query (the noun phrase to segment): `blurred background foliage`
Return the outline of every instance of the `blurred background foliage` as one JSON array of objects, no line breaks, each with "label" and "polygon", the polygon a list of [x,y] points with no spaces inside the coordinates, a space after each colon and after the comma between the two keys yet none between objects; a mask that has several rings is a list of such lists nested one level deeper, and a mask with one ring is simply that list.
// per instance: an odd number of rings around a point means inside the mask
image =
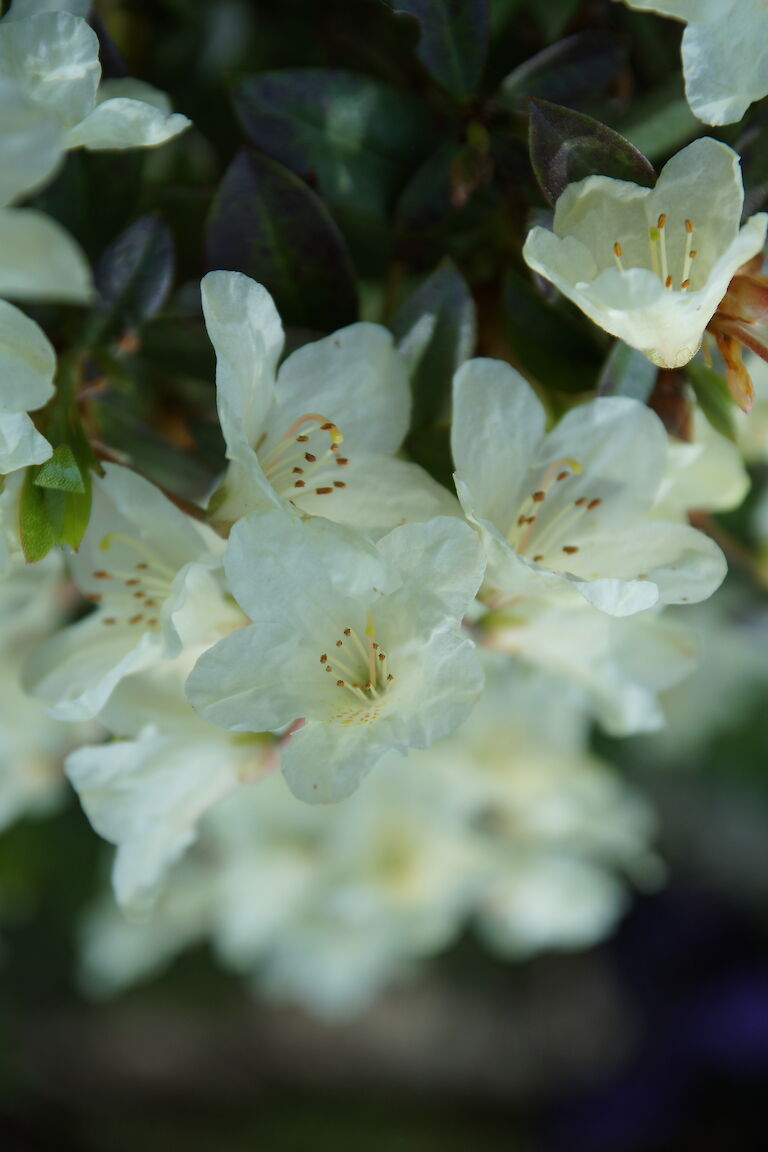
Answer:
[{"label": "blurred background foliage", "polygon": [[[102,304],[84,332],[76,309],[37,310],[61,345],[86,344],[93,387],[85,415],[89,434],[126,454],[155,481],[194,497],[205,491],[224,458],[214,412],[213,355],[200,318],[198,279],[208,268],[239,268],[267,285],[287,322],[291,347],[360,317],[385,322],[402,335],[428,302],[435,322],[415,369],[413,454],[441,480],[449,473],[446,408],[451,373],[470,351],[507,358],[539,384],[555,412],[583,391],[614,389],[609,341],[576,310],[533,283],[519,253],[529,223],[549,211],[527,154],[530,97],[562,104],[622,132],[656,167],[701,131],[683,98],[678,25],[639,14],[606,0],[97,0],[95,17],[105,76],[134,75],[163,89],[195,125],[188,134],[153,153],[74,153],[36,203],[68,226],[95,263]],[[470,937],[413,984],[396,990],[363,1018],[336,1028],[257,1003],[199,947],[151,983],[105,1006],[84,1001],[74,981],[79,915],[105,881],[110,861],[71,797],[46,820],[25,819],[0,837],[0,927],[2,934],[0,1101],[2,1149],[218,1149],[331,1147],[449,1152],[467,1147],[574,1152],[675,1152],[764,1148],[761,1097],[768,1065],[768,724],[762,679],[689,745],[669,738],[600,742],[600,751],[649,793],[658,807],[669,885],[639,897],[613,941],[575,956],[546,956],[514,966],[493,962]],[[758,104],[743,123],[717,134],[742,152],[750,212],[768,194],[767,108]],[[732,656],[713,644],[679,729],[694,732]],[[735,573],[735,613],[747,639],[765,617],[765,598],[748,573]],[[696,393],[724,422],[716,386],[702,377]],[[746,536],[747,513],[723,521],[737,540]],[[633,386],[644,399],[654,381],[635,377]]]}]

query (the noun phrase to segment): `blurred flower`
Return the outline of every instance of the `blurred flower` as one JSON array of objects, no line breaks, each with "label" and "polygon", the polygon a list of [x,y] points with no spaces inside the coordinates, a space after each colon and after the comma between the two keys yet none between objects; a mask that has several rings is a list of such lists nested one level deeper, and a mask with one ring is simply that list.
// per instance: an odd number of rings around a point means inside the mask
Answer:
[{"label": "blurred flower", "polygon": [[224,567],[234,597],[253,622],[222,640],[200,657],[186,684],[189,700],[205,719],[237,732],[274,731],[301,719],[306,722],[292,734],[282,755],[282,768],[295,795],[310,802],[333,802],[349,794],[386,750],[425,746],[459,726],[482,689],[482,676],[473,645],[459,625],[482,579],[483,563],[477,538],[459,518],[444,517],[395,529],[374,546],[356,533],[318,517],[302,523],[280,510],[239,520],[231,532]]},{"label": "blurred flower", "polygon": [[171,112],[168,99],[154,88],[133,80],[100,81],[99,44],[96,34],[83,19],[66,11],[39,11],[30,15],[28,6],[15,5],[0,23],[0,74],[16,83],[24,93],[61,131],[61,148],[66,149],[82,146],[93,149],[153,146],[163,143],[185,130],[191,122],[185,117]]},{"label": "blurred flower", "polygon": [[53,381],[56,364],[54,350],[41,328],[19,310],[5,301],[0,300],[0,476],[32,464],[40,464],[50,457],[52,450],[48,442],[36,429],[27,413],[44,405],[53,393]]},{"label": "blurred flower", "polygon": [[763,0],[625,0],[631,8],[656,12],[685,21],[687,25],[682,38],[682,53],[687,99],[695,115],[707,124],[722,125],[740,120],[750,104],[768,95],[768,62],[764,48],[768,33],[768,13]]},{"label": "blurred flower", "polygon": [[408,429],[411,402],[406,370],[387,329],[371,323],[357,323],[294,352],[276,372],[284,341],[282,324],[268,291],[239,272],[212,272],[201,281],[206,325],[217,355],[217,386],[219,414],[231,464],[220,488],[214,495],[210,510],[213,519],[225,527],[250,512],[288,505],[303,515],[321,515],[375,535],[408,520],[424,520],[455,509],[451,496],[419,467],[395,457]]},{"label": "blurred flower", "polygon": [[726,570],[724,557],[713,541],[686,525],[649,517],[668,458],[666,436],[659,418],[645,406],[627,398],[601,398],[570,410],[549,434],[544,434],[545,411],[528,384],[506,363],[489,360],[471,360],[455,375],[452,437],[457,493],[467,516],[478,527],[488,557],[487,585],[503,595],[489,599],[493,606],[527,596],[572,600],[578,595],[603,612],[622,617],[664,603],[695,601],[708,597],[722,581]]},{"label": "blurred flower", "polygon": [[652,514],[667,519],[685,518],[690,511],[724,512],[741,506],[750,488],[750,478],[744,466],[743,457],[738,445],[715,430],[699,408],[693,407],[691,440],[685,441],[669,436],[666,473],[658,491]]},{"label": "blurred flower", "polygon": [[742,347],[745,347],[764,360],[768,359],[768,277],[762,273],[763,257],[761,252],[738,270],[707,328],[713,335],[726,366],[726,382],[736,404],[747,413],[751,410],[754,398],[754,390],[749,371],[742,359]]},{"label": "blurred flower", "polygon": [[760,251],[765,241],[768,215],[755,215],[740,229],[744,196],[738,154],[717,140],[703,137],[682,150],[665,165],[653,190],[630,183],[596,175],[568,186],[556,202],[553,232],[537,226],[529,234],[522,252],[529,266],[554,284],[599,326],[647,355],[657,366],[668,368],[682,367],[697,353],[704,332],[739,269]]}]

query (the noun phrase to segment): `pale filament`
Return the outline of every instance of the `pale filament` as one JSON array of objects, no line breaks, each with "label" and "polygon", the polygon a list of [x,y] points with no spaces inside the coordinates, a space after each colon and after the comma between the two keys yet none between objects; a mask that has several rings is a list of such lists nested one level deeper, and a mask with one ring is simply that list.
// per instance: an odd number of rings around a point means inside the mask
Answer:
[{"label": "pale filament", "polygon": [[[342,636],[335,643],[334,648],[321,654],[320,661],[325,671],[336,678],[336,686],[347,691],[366,704],[378,700],[394,677],[389,671],[387,656],[375,638],[375,627],[370,612],[365,629],[365,639],[352,627],[344,628]],[[361,674],[360,657],[365,671]]]},{"label": "pale filament", "polygon": [[[333,458],[337,466],[344,467],[349,460],[337,453],[345,437],[333,421],[318,413],[307,413],[293,422],[278,442],[260,461],[266,477],[276,490],[284,494],[296,490],[296,495],[303,489],[314,490],[318,495],[331,494],[335,489],[346,488],[346,483],[338,479],[318,487],[310,488],[310,482]],[[315,446],[313,438],[319,432],[327,435],[329,443],[323,451],[312,450]]]},{"label": "pale filament", "polygon": [[[673,289],[674,280],[670,272],[666,240],[667,213],[661,213],[658,218],[656,226],[652,226],[648,230],[651,264],[651,269],[661,280],[667,289]],[[693,262],[699,253],[693,247],[694,224],[687,218],[684,223],[686,238],[682,272],[680,283],[680,290],[685,291],[689,288]],[[618,270],[622,272],[626,270],[622,261],[624,252],[621,244],[618,240],[613,243],[614,262]]]}]

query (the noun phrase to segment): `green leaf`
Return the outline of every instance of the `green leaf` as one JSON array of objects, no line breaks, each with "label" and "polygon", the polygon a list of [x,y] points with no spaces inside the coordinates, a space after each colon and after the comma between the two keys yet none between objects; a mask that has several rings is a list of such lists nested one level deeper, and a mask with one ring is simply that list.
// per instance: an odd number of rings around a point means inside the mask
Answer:
[{"label": "green leaf", "polygon": [[534,97],[559,102],[566,99],[570,105],[584,97],[605,89],[615,76],[624,61],[624,50],[614,37],[602,32],[589,32],[569,37],[551,45],[519,66],[502,81],[496,97],[503,105],[513,111],[525,110],[527,100]]},{"label": "green leaf", "polygon": [[645,403],[652,393],[659,369],[642,353],[617,339],[605,362],[597,384],[597,396],[627,396]]},{"label": "green leaf", "polygon": [[417,55],[436,81],[451,94],[461,100],[467,100],[475,93],[483,71],[488,48],[489,26],[489,0],[389,0],[395,13],[410,16],[418,22],[419,32]]},{"label": "green leaf", "polygon": [[34,484],[36,468],[27,468],[21,490],[19,508],[19,521],[20,537],[25,559],[30,563],[43,559],[56,543],[56,533],[50,520],[45,498],[45,491]]},{"label": "green leaf", "polygon": [[101,299],[99,311],[104,315],[105,327],[114,328],[137,327],[157,313],[165,301],[171,288],[174,272],[174,251],[172,237],[166,224],[156,215],[145,215],[136,220],[104,250],[94,268],[94,280]]},{"label": "green leaf", "polygon": [[562,300],[550,304],[536,289],[529,278],[510,269],[505,278],[502,295],[504,328],[516,358],[530,375],[558,390],[573,392],[592,390],[599,374],[604,356],[601,352],[592,326],[587,327],[581,316]]},{"label": "green leaf", "polygon": [[41,465],[34,480],[36,486],[43,488],[75,493],[85,493],[86,488],[82,474],[71,448],[66,444],[61,444],[54,451],[48,461]]},{"label": "green leaf", "polygon": [[357,303],[353,271],[344,241],[325,207],[315,194],[288,169],[265,156],[243,149],[230,165],[213,201],[207,227],[208,268],[238,270],[261,282],[272,293],[285,323],[328,331],[356,320]]},{"label": "green leaf", "polygon": [[234,90],[234,108],[244,130],[256,147],[310,182],[331,206],[349,207],[367,215],[385,217],[402,184],[429,146],[433,129],[432,117],[421,103],[375,79],[332,69],[297,69],[281,72],[267,72],[239,81]]},{"label": "green leaf", "polygon": [[415,430],[435,424],[448,407],[453,374],[473,352],[476,339],[476,323],[475,306],[468,285],[451,261],[446,259],[400,307],[390,322],[390,327],[410,368],[414,400],[412,426]]},{"label": "green leaf", "polygon": [[568,185],[595,173],[652,187],[657,179],[654,170],[648,159],[622,136],[593,118],[546,101],[533,99],[530,106],[529,146],[532,166],[544,194],[553,206]]},{"label": "green leaf", "polygon": [[735,441],[736,437],[733,415],[735,406],[723,377],[713,369],[697,359],[689,362],[685,369],[702,412],[713,428],[728,439]]}]

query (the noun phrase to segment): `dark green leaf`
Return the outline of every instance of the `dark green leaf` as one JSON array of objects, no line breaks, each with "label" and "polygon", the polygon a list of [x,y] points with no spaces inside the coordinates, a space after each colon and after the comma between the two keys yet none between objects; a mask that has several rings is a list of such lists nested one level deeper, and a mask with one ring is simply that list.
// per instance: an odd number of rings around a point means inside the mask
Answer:
[{"label": "dark green leaf", "polygon": [[505,331],[517,359],[529,374],[550,386],[563,391],[575,392],[593,389],[604,357],[595,339],[593,329],[562,300],[552,305],[538,292],[528,278],[510,269],[505,279],[503,291],[503,314]]},{"label": "dark green leaf", "polygon": [[45,499],[45,491],[34,484],[36,469],[30,467],[26,472],[21,490],[19,512],[20,538],[25,557],[28,562],[34,562],[44,558],[56,542],[56,534],[50,521]]},{"label": "dark green leaf", "polygon": [[410,367],[414,399],[412,427],[419,428],[434,424],[444,412],[449,400],[453,374],[472,353],[476,339],[476,324],[475,307],[468,285],[450,260],[445,260],[400,307],[389,324]]},{"label": "dark green leaf", "polygon": [[657,177],[648,159],[622,136],[593,118],[549,102],[535,99],[531,101],[529,143],[532,166],[544,194],[553,206],[568,185],[595,173],[652,187]]},{"label": "dark green leaf", "polygon": [[71,448],[66,444],[60,444],[54,451],[48,461],[41,465],[34,482],[38,487],[72,493],[85,493],[86,489],[83,476]]},{"label": "dark green leaf", "polygon": [[557,102],[565,100],[572,104],[585,96],[600,92],[611,82],[622,64],[624,55],[621,45],[610,35],[598,31],[572,36],[549,46],[510,73],[502,83],[497,98],[511,110],[524,110],[528,98],[535,97]]},{"label": "dark green leaf", "polygon": [[208,268],[242,271],[263,284],[271,292],[286,323],[321,330],[332,330],[356,319],[357,305],[353,271],[342,237],[322,202],[291,171],[265,156],[242,149],[228,169],[212,205],[207,228]]},{"label": "dark green leaf", "polygon": [[360,215],[385,218],[403,183],[429,146],[433,128],[431,115],[414,99],[373,78],[331,69],[298,69],[281,72],[269,72],[244,79],[235,87],[234,106],[245,132],[258,148],[312,184],[329,205],[352,210]]},{"label": "dark green leaf", "polygon": [[97,262],[94,271],[95,283],[101,298],[101,310],[109,315],[109,326],[138,327],[158,311],[169,294],[174,272],[174,250],[170,231],[162,220],[152,214],[139,218],[106,248]]},{"label": "dark green leaf", "polygon": [[458,99],[465,100],[475,93],[482,74],[487,52],[489,31],[489,0],[389,0],[394,11],[415,18],[419,26],[418,56],[437,82]]},{"label": "dark green leaf", "polygon": [[598,381],[597,392],[598,396],[627,396],[645,403],[651,394],[658,374],[658,368],[642,353],[617,339],[605,362]]},{"label": "dark green leaf", "polygon": [[729,392],[725,381],[721,375],[698,360],[691,360],[684,370],[690,381],[700,408],[712,427],[718,432],[729,439],[735,442],[736,436],[733,418],[735,406]]}]

